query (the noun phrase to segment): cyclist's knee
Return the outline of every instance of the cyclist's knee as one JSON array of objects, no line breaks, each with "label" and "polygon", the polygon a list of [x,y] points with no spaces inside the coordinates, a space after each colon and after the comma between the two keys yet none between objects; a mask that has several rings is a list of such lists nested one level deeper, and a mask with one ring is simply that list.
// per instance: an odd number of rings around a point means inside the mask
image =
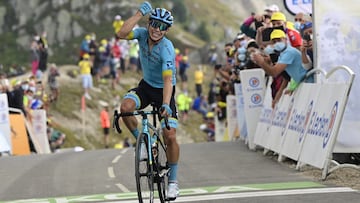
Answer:
[{"label": "cyclist's knee", "polygon": [[135,105],[136,107],[135,101],[131,99],[124,99],[120,106],[120,111],[123,112],[131,112],[135,110]]},{"label": "cyclist's knee", "polygon": [[176,129],[172,128],[170,130],[164,129],[164,134],[166,138],[167,145],[171,145],[172,143],[176,143]]}]

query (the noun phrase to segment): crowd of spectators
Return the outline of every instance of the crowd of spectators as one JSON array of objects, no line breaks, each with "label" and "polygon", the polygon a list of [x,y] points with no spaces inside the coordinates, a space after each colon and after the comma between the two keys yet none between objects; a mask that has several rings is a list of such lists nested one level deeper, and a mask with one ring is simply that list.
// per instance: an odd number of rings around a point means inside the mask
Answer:
[{"label": "crowd of spectators", "polygon": [[211,85],[215,99],[217,116],[221,120],[226,112],[223,108],[226,104],[226,95],[234,93],[233,83],[241,83],[239,75],[241,70],[257,68],[261,68],[266,72],[267,81],[272,81],[271,86],[272,90],[273,106],[275,106],[283,94],[291,94],[298,86],[302,82],[315,82],[313,77],[306,78],[306,73],[313,68],[312,37],[312,22],[311,15],[302,13],[298,13],[293,19],[287,19],[285,15],[279,9],[278,5],[272,5],[265,8],[263,13],[257,14],[253,13],[241,23],[240,32],[235,36],[233,41],[229,42],[224,45],[224,53],[227,61],[223,64],[219,64],[212,62],[215,74],[214,80]]}]

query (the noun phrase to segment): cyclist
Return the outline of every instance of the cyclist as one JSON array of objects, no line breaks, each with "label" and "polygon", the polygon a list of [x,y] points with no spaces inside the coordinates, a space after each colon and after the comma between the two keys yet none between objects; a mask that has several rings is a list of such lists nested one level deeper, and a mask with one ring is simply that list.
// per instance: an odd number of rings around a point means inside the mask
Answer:
[{"label": "cyclist", "polygon": [[[125,96],[120,107],[120,112],[131,112],[137,109],[143,109],[153,101],[157,107],[162,107],[166,110],[162,111],[162,116],[167,116],[169,119],[170,130],[167,130],[163,121],[161,122],[167,146],[167,157],[170,170],[169,182],[167,195],[169,199],[175,199],[179,194],[179,190],[177,180],[177,172],[179,156],[179,146],[176,139],[176,129],[178,125],[177,116],[177,112],[174,100],[176,79],[175,58],[175,50],[171,41],[164,36],[169,30],[173,23],[173,17],[170,11],[163,8],[155,8],[154,10],[149,2],[145,2],[140,5],[138,10],[135,14],[125,21],[121,29],[117,34],[119,38],[128,40],[137,39],[140,46],[140,60],[143,72],[143,78],[136,88],[130,90]],[[139,134],[137,127],[137,121],[135,117],[124,117],[123,120],[127,127],[136,138]],[[138,22],[149,13],[150,15],[146,28],[140,27],[133,29]]]}]

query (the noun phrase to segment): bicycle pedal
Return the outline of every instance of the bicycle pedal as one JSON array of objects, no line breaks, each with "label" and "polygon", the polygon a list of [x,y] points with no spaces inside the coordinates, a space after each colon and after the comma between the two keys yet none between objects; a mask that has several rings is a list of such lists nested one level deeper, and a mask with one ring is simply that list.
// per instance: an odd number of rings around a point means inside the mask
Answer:
[{"label": "bicycle pedal", "polygon": [[162,169],[159,173],[159,177],[163,177],[169,173],[170,169],[171,168],[164,168],[166,169]]}]

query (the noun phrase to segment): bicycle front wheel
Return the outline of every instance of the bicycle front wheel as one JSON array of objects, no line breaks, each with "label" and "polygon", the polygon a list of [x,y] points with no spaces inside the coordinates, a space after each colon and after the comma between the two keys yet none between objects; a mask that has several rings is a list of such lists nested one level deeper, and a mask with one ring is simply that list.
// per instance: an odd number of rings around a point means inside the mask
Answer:
[{"label": "bicycle front wheel", "polygon": [[148,147],[148,139],[147,135],[142,133],[138,136],[136,144],[135,155],[135,171],[137,191],[138,195],[138,199],[140,203],[147,202],[153,203],[154,201],[154,184],[153,169],[150,165],[148,154],[147,145]]},{"label": "bicycle front wheel", "polygon": [[167,201],[166,197],[166,193],[168,182],[168,178],[169,168],[167,164],[166,147],[164,144],[165,143],[161,140],[158,140],[157,156],[155,160],[155,163],[157,167],[157,175],[155,181],[157,185],[158,192],[160,201],[161,203],[165,203]]}]

